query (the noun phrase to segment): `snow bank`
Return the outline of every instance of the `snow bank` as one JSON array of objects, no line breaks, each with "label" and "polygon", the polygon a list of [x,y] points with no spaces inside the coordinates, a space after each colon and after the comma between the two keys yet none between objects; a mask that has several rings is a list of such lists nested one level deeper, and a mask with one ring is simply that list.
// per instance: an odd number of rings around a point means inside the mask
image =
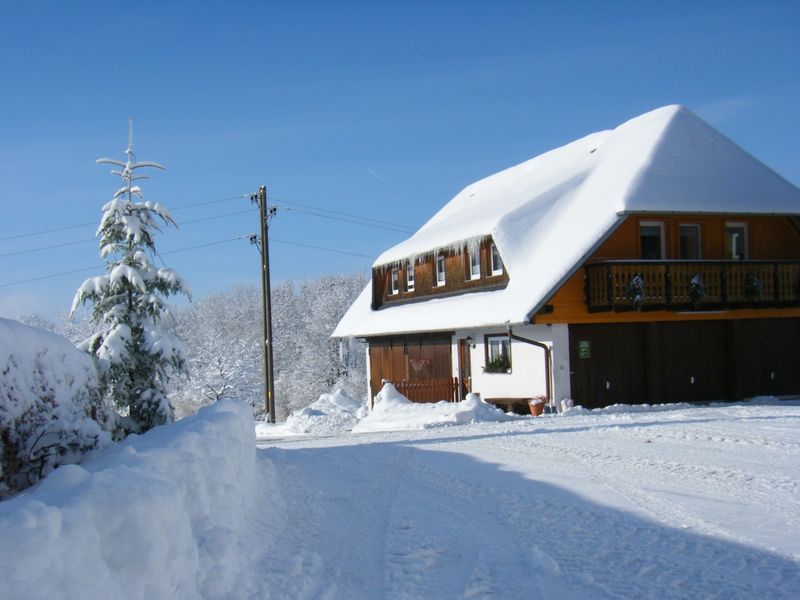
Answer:
[{"label": "snow bank", "polygon": [[391,383],[385,383],[383,387],[375,399],[376,403],[369,415],[362,420],[351,430],[355,433],[382,431],[423,429],[461,424],[513,420],[521,418],[513,415],[508,415],[501,410],[482,400],[476,394],[468,394],[465,400],[458,402],[416,403],[409,400],[397,391]]},{"label": "snow bank", "polygon": [[340,389],[336,389],[332,394],[322,394],[317,400],[307,407],[290,415],[284,424],[276,425],[261,423],[256,424],[256,438],[264,438],[306,434],[327,435],[342,433],[350,430],[366,413],[367,409],[365,403],[353,399]]},{"label": "snow bank", "polygon": [[256,482],[252,415],[250,407],[242,402],[223,401],[206,408],[193,417],[127,439],[81,464],[61,467],[34,489],[0,505],[0,564],[4,565],[0,596],[10,598],[235,598],[250,567],[250,559],[240,546]]},{"label": "snow bank", "polygon": [[110,443],[110,437],[91,416],[93,410],[102,422],[107,417],[98,392],[98,376],[92,359],[61,336],[0,317],[0,446],[0,498],[4,491],[23,489],[49,473],[55,466],[78,461],[84,451]]}]

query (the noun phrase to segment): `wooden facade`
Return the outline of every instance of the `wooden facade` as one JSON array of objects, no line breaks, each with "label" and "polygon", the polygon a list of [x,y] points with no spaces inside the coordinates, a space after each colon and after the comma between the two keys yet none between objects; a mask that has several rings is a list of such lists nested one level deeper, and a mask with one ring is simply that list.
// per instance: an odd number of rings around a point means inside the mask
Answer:
[{"label": "wooden facade", "polygon": [[[491,248],[493,244],[491,237],[487,236],[476,245],[479,253],[480,277],[472,278],[470,271],[470,252],[467,244],[456,250],[451,249],[425,255],[414,260],[414,281],[413,290],[408,287],[408,262],[376,267],[372,270],[373,290],[372,307],[376,309],[382,306],[441,295],[447,295],[471,291],[498,289],[507,285],[509,278],[504,268],[501,273],[493,274],[491,266]],[[445,277],[444,285],[437,285],[436,261],[439,255],[444,257]],[[392,272],[396,272],[396,283],[393,293]]]},{"label": "wooden facade", "polygon": [[[734,215],[630,215],[577,272],[548,300],[547,309],[534,316],[535,323],[569,323],[571,392],[574,402],[591,408],[620,403],[732,400],[759,395],[800,395],[800,353],[797,341],[800,337],[800,231],[795,220],[789,217]],[[642,222],[663,224],[664,255],[661,260],[642,260],[639,234]],[[727,223],[741,225],[747,232],[747,257],[735,261],[726,257],[724,234]],[[700,257],[681,261],[677,233],[682,224],[697,225],[700,233]],[[702,281],[702,297],[693,296],[689,286],[693,279]],[[639,288],[630,286],[635,277],[640,277]]]},{"label": "wooden facade", "polygon": [[[649,215],[629,215],[580,269],[576,271],[546,303],[546,308],[533,318],[536,323],[550,324],[609,323],[786,317],[800,317],[800,231],[791,217],[739,215]],[[660,222],[664,224],[664,259],[660,261],[643,261],[640,252],[640,226],[642,222]],[[743,223],[748,233],[748,260],[725,261],[725,227],[727,223]],[[700,259],[681,261],[677,236],[678,226],[687,224],[700,226]],[[645,299],[640,311],[625,293],[625,287],[638,272],[645,279]],[[695,273],[700,273],[708,296],[695,307],[688,293],[688,284]],[[763,291],[757,298],[746,293],[748,276],[752,273],[758,280]],[[667,272],[671,272],[668,286]]]},{"label": "wooden facade", "polygon": [[435,402],[445,399],[458,400],[458,382],[453,378],[452,365],[451,332],[438,334],[398,336],[381,338],[370,338],[369,343],[370,377],[370,393],[373,398],[381,389],[384,381],[392,382],[408,399],[421,402]]}]

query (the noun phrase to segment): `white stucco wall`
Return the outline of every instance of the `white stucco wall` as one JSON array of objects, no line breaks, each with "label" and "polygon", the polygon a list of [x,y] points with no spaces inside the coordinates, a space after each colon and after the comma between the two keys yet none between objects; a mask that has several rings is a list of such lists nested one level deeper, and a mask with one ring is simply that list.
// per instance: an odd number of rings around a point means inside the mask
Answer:
[{"label": "white stucco wall", "polygon": [[557,403],[564,399],[571,398],[570,369],[569,346],[569,332],[568,325],[564,324],[557,324],[550,327],[552,336],[553,362],[553,399]]},{"label": "white stucco wall", "polygon": [[[545,353],[542,348],[512,339],[511,348],[512,373],[485,373],[485,351],[484,336],[494,334],[507,334],[506,328],[493,328],[491,329],[469,329],[457,330],[453,338],[452,356],[453,360],[453,373],[461,379],[462,375],[459,371],[459,340],[471,337],[475,347],[471,349],[472,390],[485,398],[529,398],[546,395]],[[553,327],[544,325],[513,326],[513,334],[544,343],[553,348]],[[569,369],[565,366],[567,381],[569,380]],[[557,338],[561,344],[562,333],[558,332]],[[568,363],[568,350],[564,350],[567,356]]]}]

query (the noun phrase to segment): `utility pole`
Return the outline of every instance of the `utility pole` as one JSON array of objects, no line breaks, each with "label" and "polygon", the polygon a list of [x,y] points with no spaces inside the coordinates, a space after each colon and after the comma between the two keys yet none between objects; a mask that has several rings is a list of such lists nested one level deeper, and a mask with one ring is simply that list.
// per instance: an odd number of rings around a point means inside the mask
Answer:
[{"label": "utility pole", "polygon": [[261,186],[257,195],[257,201],[259,208],[260,232],[260,248],[262,272],[262,311],[264,348],[263,346],[265,381],[265,409],[269,416],[269,422],[275,423],[276,419],[275,410],[272,329],[271,290],[270,284],[268,231],[269,227],[269,220],[277,211],[276,207],[267,208],[267,195],[265,186]]}]

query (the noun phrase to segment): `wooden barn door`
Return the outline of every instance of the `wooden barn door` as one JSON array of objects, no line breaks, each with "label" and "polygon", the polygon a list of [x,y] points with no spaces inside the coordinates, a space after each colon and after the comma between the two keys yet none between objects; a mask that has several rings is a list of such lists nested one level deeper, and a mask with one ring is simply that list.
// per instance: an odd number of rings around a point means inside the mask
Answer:
[{"label": "wooden barn door", "polygon": [[591,324],[569,326],[570,348],[571,386],[574,402],[590,409],[620,403],[634,404],[644,402],[646,397],[645,384],[644,326],[640,324]]},{"label": "wooden barn door", "polygon": [[736,321],[732,330],[735,339],[736,383],[741,397],[752,397],[758,395],[791,395],[800,394],[800,319],[791,318],[787,319],[757,319]]},{"label": "wooden barn door", "polygon": [[723,321],[694,321],[692,322],[664,322],[658,324],[658,338],[660,393],[660,402],[708,401],[729,399],[733,397],[729,389],[729,372],[727,324]]},{"label": "wooden barn door", "polygon": [[373,397],[381,390],[383,380],[392,382],[402,394],[414,401],[426,402],[455,399],[457,393],[452,374],[452,355],[450,334],[422,336],[400,336],[388,338],[374,338],[369,340],[370,366],[370,389]]}]

